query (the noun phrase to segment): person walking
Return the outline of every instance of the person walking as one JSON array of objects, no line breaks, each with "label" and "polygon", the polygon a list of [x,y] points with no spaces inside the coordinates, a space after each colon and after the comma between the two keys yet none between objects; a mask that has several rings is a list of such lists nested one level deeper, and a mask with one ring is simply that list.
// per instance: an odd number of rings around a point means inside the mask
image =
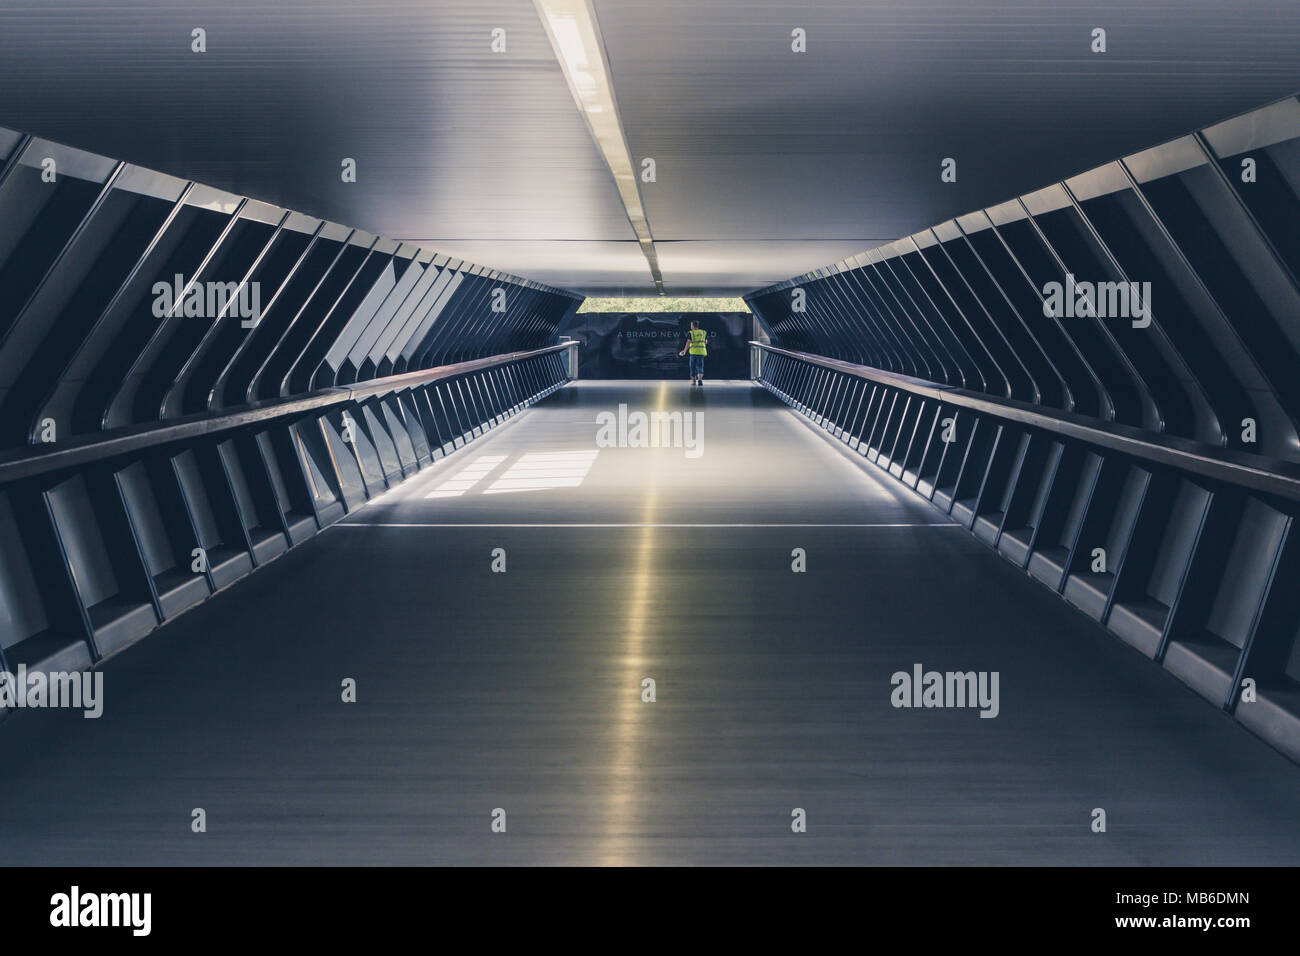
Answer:
[{"label": "person walking", "polygon": [[707,354],[706,339],[706,332],[700,328],[699,321],[692,319],[690,325],[687,341],[678,355],[685,355],[689,349],[690,356],[690,373],[693,386],[703,387],[705,358]]}]

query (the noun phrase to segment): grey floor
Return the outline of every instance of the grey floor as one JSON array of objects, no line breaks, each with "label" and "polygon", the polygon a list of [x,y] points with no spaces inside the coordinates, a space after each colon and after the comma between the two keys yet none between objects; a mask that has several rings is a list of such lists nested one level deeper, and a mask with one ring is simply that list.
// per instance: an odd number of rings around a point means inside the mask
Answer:
[{"label": "grey floor", "polygon": [[[105,664],[105,716],[28,710],[0,723],[0,858],[10,864],[454,863],[1293,864],[1300,862],[1300,770],[906,491],[848,456],[751,384],[711,384],[699,391],[680,382],[573,384]],[[890,676],[917,663],[934,670],[999,671],[1001,715],[981,720],[973,709],[893,709]],[[596,447],[597,414],[619,407],[703,412],[702,450]],[[340,681],[356,679],[359,701],[340,702]],[[190,832],[192,808],[207,811],[207,833]],[[1108,832],[1091,832],[1092,809],[1107,810]],[[806,550],[807,573],[791,572],[793,548]],[[791,832],[792,809],[806,811],[807,833]],[[507,573],[490,571],[494,548],[505,548]],[[506,810],[506,833],[490,832],[494,808]],[[641,702],[645,677],[656,681],[657,701]]]}]

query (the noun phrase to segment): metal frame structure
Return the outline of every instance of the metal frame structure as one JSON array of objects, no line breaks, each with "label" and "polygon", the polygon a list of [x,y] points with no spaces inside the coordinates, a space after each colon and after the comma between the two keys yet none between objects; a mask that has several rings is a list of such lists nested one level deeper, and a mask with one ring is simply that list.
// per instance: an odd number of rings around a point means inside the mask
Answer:
[{"label": "metal frame structure", "polygon": [[[1157,432],[1290,461],[1300,461],[1300,249],[1295,223],[1300,216],[1300,101],[1293,97],[1110,163],[1021,197],[941,223],[891,244],[749,294],[746,299],[776,345]],[[1045,288],[1070,277],[1097,283],[1150,283],[1149,325],[1136,326],[1126,319],[1090,320],[1044,314]]]},{"label": "metal frame structure", "polygon": [[1300,469],[1292,463],[1266,460],[1066,413],[1047,413],[1030,406],[754,342],[754,377],[763,387],[947,515],[1004,557],[1299,762],[1300,758],[1300,597],[1293,585],[1300,568]]},{"label": "metal frame structure", "polygon": [[46,450],[16,449],[0,456],[0,514],[6,611],[0,665],[46,669],[88,666],[143,637],[159,625],[307,539],[355,509],[544,398],[567,382],[573,344],[564,344],[418,371],[251,406],[83,437]]},{"label": "metal frame structure", "polygon": [[[0,128],[0,668],[63,669],[91,666],[303,541],[377,495],[497,426],[567,382],[572,345],[555,345],[558,324],[578,307],[582,297],[337,224]],[[261,310],[242,317],[229,297],[210,310],[209,281],[226,290],[257,282]],[[505,311],[492,310],[495,290],[504,291]],[[160,289],[182,288],[169,304]]]},{"label": "metal frame structure", "polygon": [[[1300,562],[1300,376],[1300,100],[1292,97],[752,294],[745,299],[768,331],[772,345],[752,343],[752,373],[764,387],[957,521],[998,552],[1286,753],[1300,761],[1300,599],[1292,585]],[[1044,308],[1051,282],[1151,283],[1135,314],[1118,317],[1062,316]]]}]

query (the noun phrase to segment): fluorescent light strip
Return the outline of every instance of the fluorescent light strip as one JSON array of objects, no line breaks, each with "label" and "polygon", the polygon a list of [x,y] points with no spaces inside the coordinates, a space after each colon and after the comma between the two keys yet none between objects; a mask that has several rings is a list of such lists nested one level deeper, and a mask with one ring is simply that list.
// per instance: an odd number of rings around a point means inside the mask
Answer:
[{"label": "fluorescent light strip", "polygon": [[663,282],[653,238],[640,196],[636,169],[632,160],[618,110],[601,35],[590,0],[533,0],[575,100],[612,175],[640,248],[646,258],[657,290],[663,294]]}]

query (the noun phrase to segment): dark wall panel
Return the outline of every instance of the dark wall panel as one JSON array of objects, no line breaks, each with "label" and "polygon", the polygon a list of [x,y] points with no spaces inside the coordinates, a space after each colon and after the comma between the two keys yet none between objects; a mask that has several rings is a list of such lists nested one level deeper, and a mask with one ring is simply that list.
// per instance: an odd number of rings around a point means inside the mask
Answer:
[{"label": "dark wall panel", "polygon": [[691,320],[698,319],[707,336],[706,377],[717,379],[743,379],[749,376],[749,343],[754,336],[753,317],[748,313],[604,313],[577,313],[559,329],[559,334],[571,337],[579,343],[579,376],[588,379],[644,379],[685,378],[689,375],[688,357],[678,355],[686,340]]}]

